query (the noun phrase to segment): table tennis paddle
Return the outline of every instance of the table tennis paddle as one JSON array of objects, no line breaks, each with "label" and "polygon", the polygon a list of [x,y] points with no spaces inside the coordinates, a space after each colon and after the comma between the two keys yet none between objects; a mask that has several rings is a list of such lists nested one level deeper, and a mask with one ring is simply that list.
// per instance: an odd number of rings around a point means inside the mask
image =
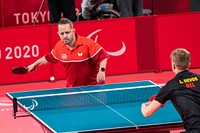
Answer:
[{"label": "table tennis paddle", "polygon": [[[156,98],[156,95],[152,95],[149,99],[150,103],[151,102]],[[165,102],[165,103],[161,105],[161,107],[166,106],[164,105],[168,102]]]},{"label": "table tennis paddle", "polygon": [[26,67],[22,66],[18,66],[13,68],[12,69],[12,73],[17,74],[25,74],[29,71],[28,70]]}]

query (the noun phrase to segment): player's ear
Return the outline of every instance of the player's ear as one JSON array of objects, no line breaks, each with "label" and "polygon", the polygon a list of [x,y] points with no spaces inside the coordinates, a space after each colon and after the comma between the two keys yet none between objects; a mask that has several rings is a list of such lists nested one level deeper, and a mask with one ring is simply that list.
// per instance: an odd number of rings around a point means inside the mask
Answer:
[{"label": "player's ear", "polygon": [[172,70],[175,70],[176,68],[176,64],[172,62]]}]

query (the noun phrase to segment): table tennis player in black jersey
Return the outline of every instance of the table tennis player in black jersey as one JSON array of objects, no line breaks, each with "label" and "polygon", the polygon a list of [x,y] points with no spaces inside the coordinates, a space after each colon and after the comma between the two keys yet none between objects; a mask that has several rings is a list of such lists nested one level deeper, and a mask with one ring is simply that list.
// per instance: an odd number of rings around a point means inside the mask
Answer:
[{"label": "table tennis player in black jersey", "polygon": [[189,71],[190,62],[190,58],[191,58],[190,54],[186,49],[182,48],[178,48],[171,52],[171,63],[172,69],[175,74],[175,77],[167,82],[165,86],[160,89],[157,95],[153,101],[151,102],[143,103],[141,107],[142,114],[146,117],[150,117],[153,113],[161,107],[163,106],[161,105],[170,99],[177,111],[180,115],[183,121],[183,124],[185,131],[186,129],[185,133],[200,133],[200,75],[193,73]]}]

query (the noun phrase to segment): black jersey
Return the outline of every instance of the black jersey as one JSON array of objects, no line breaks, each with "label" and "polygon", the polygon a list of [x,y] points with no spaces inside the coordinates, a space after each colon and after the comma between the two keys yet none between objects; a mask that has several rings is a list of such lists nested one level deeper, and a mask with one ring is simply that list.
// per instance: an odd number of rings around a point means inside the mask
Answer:
[{"label": "black jersey", "polygon": [[157,96],[155,100],[161,103],[165,103],[167,100],[171,100],[171,101],[176,109],[180,115],[183,121],[184,129],[185,127],[186,131],[194,131],[192,130],[199,131],[200,133],[200,75],[192,73],[187,70],[186,70],[177,74],[173,79],[166,83],[166,85],[160,89]]}]

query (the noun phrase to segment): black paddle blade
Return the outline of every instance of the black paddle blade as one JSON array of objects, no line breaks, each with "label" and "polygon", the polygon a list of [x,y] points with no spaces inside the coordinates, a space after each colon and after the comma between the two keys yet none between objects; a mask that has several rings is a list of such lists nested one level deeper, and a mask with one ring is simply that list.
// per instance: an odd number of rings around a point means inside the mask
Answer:
[{"label": "black paddle blade", "polygon": [[17,74],[25,74],[29,71],[28,70],[27,68],[22,66],[20,66],[12,68],[12,73]]}]

